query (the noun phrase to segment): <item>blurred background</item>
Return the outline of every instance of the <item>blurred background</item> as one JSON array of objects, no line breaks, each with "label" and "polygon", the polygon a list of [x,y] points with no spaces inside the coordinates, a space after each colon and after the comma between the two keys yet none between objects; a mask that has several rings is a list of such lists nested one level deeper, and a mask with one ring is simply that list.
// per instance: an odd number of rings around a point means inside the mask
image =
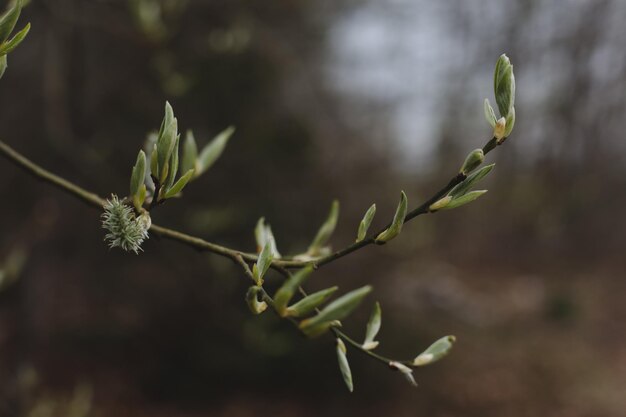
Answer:
[{"label": "blurred background", "polygon": [[400,189],[406,190],[413,207],[447,182],[470,150],[483,146],[492,133],[483,116],[483,98],[492,98],[492,70],[498,56],[505,51],[514,63],[517,82],[517,125],[508,143],[487,157],[498,165],[484,184],[491,191],[479,201],[461,209],[416,219],[390,245],[368,248],[321,269],[310,282],[312,290],[338,284],[343,292],[371,282],[376,287],[372,296],[344,326],[360,339],[373,301],[379,300],[384,308],[380,351],[398,358],[412,357],[442,335],[455,334],[459,341],[448,359],[414,373],[420,387],[412,389],[401,376],[353,351],[350,355],[356,391],[350,395],[342,384],[331,337],[309,341],[270,314],[251,317],[243,298],[248,283],[232,262],[152,237],[139,256],[106,249],[97,211],[23,173],[4,159],[0,164],[0,269],[0,416],[352,416],[626,416],[625,216],[626,149],[622,126],[626,110],[626,2],[619,0],[428,1],[424,0],[314,1],[32,0],[17,26],[34,25],[26,41],[9,58],[9,68],[0,84],[2,139],[41,165],[101,195],[126,194],[132,164],[149,131],[159,127],[165,100],[172,102],[182,131],[192,128],[201,146],[231,123],[238,129],[221,160],[179,199],[153,213],[154,222],[244,250],[254,250],[253,227],[261,215],[271,224],[283,254],[305,250],[335,197],[341,201],[341,217],[333,241],[336,249],[353,241],[361,215],[374,201],[379,207],[373,227],[381,227],[393,216]]}]

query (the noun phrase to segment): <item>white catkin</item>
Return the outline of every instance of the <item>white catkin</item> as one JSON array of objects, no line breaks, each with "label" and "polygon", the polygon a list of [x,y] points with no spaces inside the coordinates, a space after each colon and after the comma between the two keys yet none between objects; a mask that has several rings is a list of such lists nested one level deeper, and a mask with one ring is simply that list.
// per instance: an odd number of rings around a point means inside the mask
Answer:
[{"label": "white catkin", "polygon": [[131,207],[119,201],[117,195],[112,195],[110,200],[108,200],[104,206],[104,212],[101,216],[102,220],[102,227],[108,231],[104,239],[108,244],[109,248],[119,247],[125,251],[131,251],[137,254],[142,250],[141,245],[148,236],[149,223],[140,217],[136,217]]}]

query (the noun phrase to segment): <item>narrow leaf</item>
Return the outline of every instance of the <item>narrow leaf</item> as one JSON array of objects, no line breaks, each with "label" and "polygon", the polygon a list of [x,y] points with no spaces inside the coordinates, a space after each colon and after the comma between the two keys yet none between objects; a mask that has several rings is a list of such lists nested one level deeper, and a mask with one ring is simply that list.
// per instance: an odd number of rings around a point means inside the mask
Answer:
[{"label": "narrow leaf", "polygon": [[21,10],[22,4],[22,0],[18,0],[14,3],[13,7],[0,17],[0,43],[4,43],[8,38],[13,30],[19,17]]},{"label": "narrow leaf", "polygon": [[258,297],[261,291],[261,288],[257,286],[251,286],[248,290],[246,294],[246,299],[248,306],[253,314],[259,314],[266,310],[268,306],[265,301],[259,301]]},{"label": "narrow leaf", "polygon": [[285,315],[288,316],[300,318],[310,313],[327,300],[331,295],[337,291],[338,287],[334,285],[334,287],[329,288],[316,292],[305,297],[296,303],[288,307]]},{"label": "narrow leaf", "polygon": [[477,183],[488,174],[490,173],[493,168],[494,168],[495,164],[490,164],[480,169],[473,173],[469,176],[462,182],[456,186],[450,191],[449,195],[453,197],[453,198],[461,196],[466,193]]},{"label": "narrow leaf", "polygon": [[27,35],[30,29],[30,23],[29,23],[12,38],[0,46],[0,55],[4,54],[8,54],[14,50],[24,39]]},{"label": "narrow leaf", "polygon": [[396,210],[391,226],[386,230],[380,234],[376,238],[376,243],[384,243],[396,237],[401,231],[407,211],[408,204],[408,200],[406,195],[403,190],[401,193],[401,198]]},{"label": "narrow leaf", "polygon": [[166,127],[173,121],[174,117],[173,109],[171,105],[167,100],[165,104],[164,116],[157,136],[157,140],[162,136]]},{"label": "narrow leaf", "polygon": [[441,338],[436,341],[423,352],[416,357],[412,362],[413,366],[422,366],[430,364],[435,362],[439,360],[448,354],[456,340],[455,336],[446,336]]},{"label": "narrow leaf", "polygon": [[301,269],[289,277],[277,291],[274,296],[274,306],[279,315],[284,316],[286,315],[286,310],[287,306],[293,297],[298,288],[299,288],[312,272],[313,270],[312,266],[308,266]]},{"label": "narrow leaf", "polygon": [[257,246],[257,252],[260,252],[265,245],[269,243],[271,247],[272,252],[274,259],[279,259],[281,256],[277,249],[276,242],[270,225],[266,225],[264,217],[261,217],[258,221],[255,230],[255,238]]},{"label": "narrow leaf", "polygon": [[193,175],[194,170],[189,170],[165,193],[164,198],[168,199],[173,197],[180,193],[191,179]]},{"label": "narrow leaf", "polygon": [[334,231],[336,227],[339,214],[339,204],[338,200],[334,200],[331,205],[331,208],[325,222],[322,224],[308,250],[307,253],[311,255],[315,255],[319,253],[321,248],[325,245],[331,236]]},{"label": "narrow leaf", "polygon": [[146,166],[146,156],[143,150],[140,150],[137,157],[136,162],[133,168],[131,176],[130,187],[130,192],[129,196],[132,198],[137,195],[141,185],[144,183]]},{"label": "narrow leaf", "polygon": [[471,172],[483,163],[485,158],[483,150],[479,148],[474,150],[468,154],[459,172],[463,174],[468,174]]},{"label": "narrow leaf", "polygon": [[167,192],[171,188],[174,183],[174,181],[178,172],[179,162],[179,147],[180,135],[178,135],[176,139],[174,147],[170,157],[168,174],[166,182],[164,185],[164,190]]},{"label": "narrow leaf", "polygon": [[336,348],[338,360],[339,367],[344,381],[349,391],[353,393],[353,384],[351,372],[347,358],[347,351],[345,345],[341,339],[336,339]]},{"label": "narrow leaf", "polygon": [[207,171],[221,155],[224,149],[235,130],[235,128],[231,126],[220,133],[208,144],[203,148],[199,155],[197,160],[198,168],[197,176],[198,176]]},{"label": "narrow leaf", "polygon": [[[197,145],[192,131],[188,130],[185,136],[185,140],[183,144],[182,156],[181,165],[181,172],[187,172],[188,170],[196,168],[196,162],[198,154]],[[197,177],[197,170],[196,175]]]},{"label": "narrow leaf", "polygon": [[267,271],[271,265],[273,258],[270,245],[266,244],[260,254],[255,265],[256,269],[253,272],[257,281],[258,286],[263,282],[263,278]]},{"label": "narrow leaf", "polygon": [[457,208],[469,203],[475,200],[487,192],[487,190],[479,190],[477,191],[472,191],[465,194],[452,200],[449,204],[442,208],[442,210],[445,210]]},{"label": "narrow leaf", "polygon": [[365,214],[359,225],[357,237],[356,242],[362,241],[367,236],[367,232],[376,213],[376,204],[372,204]]},{"label": "narrow leaf", "polygon": [[381,308],[379,302],[376,302],[373,309],[366,327],[366,333],[363,345],[365,349],[369,350],[373,349],[378,346],[378,342],[375,341],[375,338],[379,331],[381,326]]},{"label": "narrow leaf", "polygon": [[361,303],[365,296],[371,292],[372,287],[368,285],[352,291],[335,300],[329,304],[319,313],[315,316],[301,322],[299,326],[302,330],[323,323],[331,322],[335,320],[341,320],[347,316]]},{"label": "narrow leaf", "polygon": [[177,120],[175,117],[170,124],[166,126],[162,135],[157,142],[157,155],[159,171],[159,180],[164,183],[167,177],[168,171],[165,167],[167,165],[177,140]]},{"label": "narrow leaf", "polygon": [[445,207],[452,201],[453,197],[449,195],[446,196],[438,200],[429,206],[429,211],[431,212],[435,212],[444,208]]},{"label": "narrow leaf", "polygon": [[485,118],[492,128],[494,129],[497,118],[495,114],[494,110],[490,104],[489,100],[485,97],[484,104],[484,110]]}]

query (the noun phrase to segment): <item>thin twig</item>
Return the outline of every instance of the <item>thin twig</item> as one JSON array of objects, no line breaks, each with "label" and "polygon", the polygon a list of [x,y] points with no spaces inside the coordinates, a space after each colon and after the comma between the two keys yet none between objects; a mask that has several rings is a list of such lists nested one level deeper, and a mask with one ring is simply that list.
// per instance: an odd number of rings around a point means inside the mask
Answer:
[{"label": "thin twig", "polygon": [[[101,208],[106,203],[105,199],[45,169],[26,158],[1,140],[0,143],[0,153],[10,161],[38,179],[45,181],[78,198],[92,207]],[[177,241],[200,250],[211,252],[234,260],[239,256],[248,263],[255,263],[258,257],[256,254],[246,253],[214,243],[174,230],[163,227],[153,223],[150,228],[150,232],[165,238]],[[315,268],[328,264],[366,246],[376,243],[375,238],[391,225],[389,224],[380,230],[361,241],[348,246],[327,256],[314,261],[298,261],[287,259],[274,260],[271,267],[284,275],[285,268],[301,268],[310,264]],[[447,193],[453,188],[464,180],[465,176],[457,173],[446,185],[420,206],[408,213],[405,218],[405,223],[420,215],[428,213],[429,206]],[[487,143],[483,148],[485,155],[499,144],[494,138]]]}]

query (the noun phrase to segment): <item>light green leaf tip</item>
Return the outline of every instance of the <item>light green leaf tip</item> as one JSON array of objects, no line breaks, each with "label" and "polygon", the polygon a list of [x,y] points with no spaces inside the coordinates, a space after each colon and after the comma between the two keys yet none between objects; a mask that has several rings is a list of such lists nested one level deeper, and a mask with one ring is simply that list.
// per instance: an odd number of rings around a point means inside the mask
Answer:
[{"label": "light green leaf tip", "polygon": [[353,382],[350,367],[347,358],[347,351],[345,345],[342,340],[337,338],[336,341],[336,349],[340,371],[345,384],[350,392],[353,392]]},{"label": "light green leaf tip", "polygon": [[456,186],[450,191],[449,195],[454,198],[462,196],[466,193],[476,184],[492,171],[496,164],[491,164],[483,167],[470,175],[462,182]]},{"label": "light green leaf tip", "polygon": [[[190,170],[196,168],[196,164],[198,153],[197,146],[192,130],[187,130],[184,141],[183,146],[181,165],[181,171],[186,172]],[[193,175],[197,177],[197,174]]]},{"label": "light green leaf tip", "polygon": [[376,302],[373,309],[366,327],[366,333],[364,341],[362,347],[367,350],[371,350],[377,347],[379,343],[378,341],[375,341],[375,336],[376,337],[380,329],[381,325],[381,316],[382,314],[380,304],[379,302]]},{"label": "light green leaf tip", "polygon": [[0,43],[4,43],[8,39],[16,24],[21,12],[22,4],[22,0],[18,0],[14,3],[13,7],[3,14],[0,18]]},{"label": "light green leaf tip", "polygon": [[24,28],[20,31],[11,39],[7,41],[0,45],[0,55],[5,55],[10,53],[21,44],[21,43],[25,38],[29,32],[31,26],[29,22]]},{"label": "light green leaf tip", "polygon": [[424,351],[415,358],[412,362],[413,366],[422,366],[430,364],[435,362],[439,360],[448,354],[451,350],[456,340],[455,336],[446,336],[441,338],[436,341]]},{"label": "light green leaf tip", "polygon": [[314,293],[307,296],[287,308],[286,311],[285,316],[300,318],[312,312],[329,298],[337,291],[338,287],[334,286]]},{"label": "light green leaf tip", "polygon": [[197,159],[197,170],[196,177],[207,171],[217,160],[223,152],[228,142],[236,130],[231,126],[218,134],[213,140],[202,149]]},{"label": "light green leaf tip", "polygon": [[175,196],[180,193],[191,179],[193,175],[194,171],[193,169],[188,171],[181,177],[176,182],[165,194],[164,198],[171,198]]},{"label": "light green leaf tip", "polygon": [[261,285],[263,283],[263,279],[266,273],[270,267],[273,260],[271,245],[266,244],[263,248],[259,256],[255,265],[256,268],[253,269],[254,278],[256,279],[257,285]]},{"label": "light green leaf tip", "polygon": [[323,323],[328,323],[337,320],[341,320],[350,314],[372,290],[372,287],[368,285],[352,291],[333,301],[329,304],[321,311],[317,315],[305,320],[300,323],[299,327],[304,330],[308,328],[316,326]]},{"label": "light green leaf tip", "polygon": [[133,168],[131,176],[130,189],[130,193],[129,195],[131,198],[137,195],[140,189],[140,187],[143,183],[145,178],[146,162],[146,156],[143,150],[140,150],[137,157],[136,162]]},{"label": "light green leaf tip", "polygon": [[314,256],[320,253],[321,248],[327,243],[335,229],[337,224],[339,213],[339,200],[334,200],[331,205],[331,208],[325,221],[320,228],[317,233],[307,252],[308,255]]},{"label": "light green leaf tip", "polygon": [[406,215],[408,206],[408,200],[406,195],[404,191],[402,191],[400,201],[397,207],[391,226],[375,238],[377,244],[385,243],[396,237],[400,234]]},{"label": "light green leaf tip", "polygon": [[357,237],[356,242],[359,242],[365,239],[367,232],[376,213],[376,204],[372,204],[365,214],[359,225]]},{"label": "light green leaf tip", "polygon": [[305,281],[309,277],[313,270],[313,269],[310,265],[299,270],[290,276],[277,291],[274,296],[274,306],[277,312],[281,316],[287,316],[287,307],[289,303],[298,289]]}]

